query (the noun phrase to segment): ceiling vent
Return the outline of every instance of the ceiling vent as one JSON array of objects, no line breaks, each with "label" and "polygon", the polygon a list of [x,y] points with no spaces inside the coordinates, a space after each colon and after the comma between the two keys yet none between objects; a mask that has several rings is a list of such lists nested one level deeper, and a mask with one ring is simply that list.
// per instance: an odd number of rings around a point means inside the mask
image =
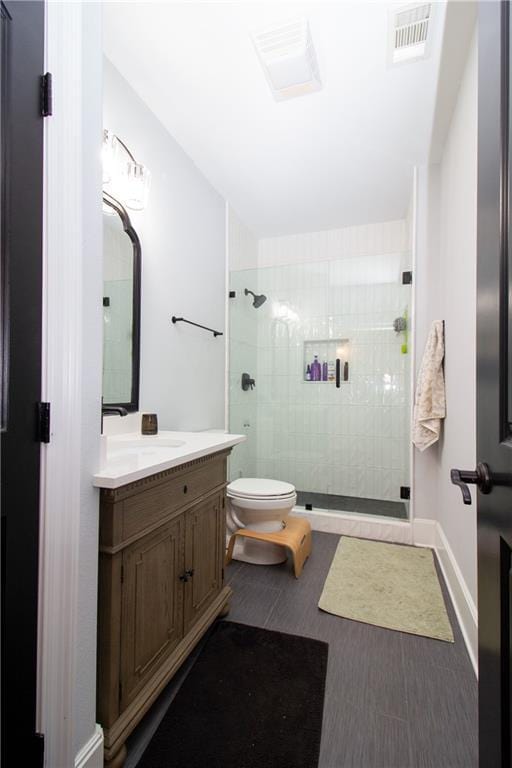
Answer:
[{"label": "ceiling vent", "polygon": [[320,90],[321,84],[316,55],[312,40],[308,22],[304,19],[299,19],[261,30],[251,36],[268,82],[275,100],[280,101]]},{"label": "ceiling vent", "polygon": [[432,13],[432,3],[418,5],[408,6],[392,13],[390,21],[390,30],[392,34],[392,63],[395,64],[426,57]]}]

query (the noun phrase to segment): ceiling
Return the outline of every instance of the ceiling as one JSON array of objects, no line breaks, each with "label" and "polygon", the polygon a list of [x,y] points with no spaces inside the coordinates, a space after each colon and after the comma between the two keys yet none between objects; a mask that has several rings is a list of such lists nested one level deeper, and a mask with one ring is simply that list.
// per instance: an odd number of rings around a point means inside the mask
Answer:
[{"label": "ceiling", "polygon": [[[104,43],[105,53],[219,192],[228,199],[247,226],[258,236],[289,234],[404,218],[411,192],[413,166],[427,161],[435,104],[445,7],[444,3],[435,3],[431,27],[430,54],[424,59],[394,67],[388,66],[388,14],[397,5],[383,2],[333,2],[287,3],[275,2],[124,2],[104,3]],[[250,38],[252,29],[298,17],[308,18],[324,87],[318,92],[278,103],[273,99]]]}]

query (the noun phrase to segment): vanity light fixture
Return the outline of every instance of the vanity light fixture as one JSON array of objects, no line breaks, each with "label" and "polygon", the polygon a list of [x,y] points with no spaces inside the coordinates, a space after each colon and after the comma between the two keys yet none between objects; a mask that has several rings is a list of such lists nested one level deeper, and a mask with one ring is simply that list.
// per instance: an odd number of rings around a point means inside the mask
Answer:
[{"label": "vanity light fixture", "polygon": [[103,168],[103,186],[105,191],[127,208],[134,210],[143,210],[147,204],[151,176],[150,171],[142,164],[137,161],[127,146],[118,136],[108,129],[104,129],[103,136],[102,162]]},{"label": "vanity light fixture", "polygon": [[103,134],[102,157],[102,181],[103,185],[109,184],[112,180],[115,152],[116,154],[117,140],[114,134],[107,129],[104,129]]}]

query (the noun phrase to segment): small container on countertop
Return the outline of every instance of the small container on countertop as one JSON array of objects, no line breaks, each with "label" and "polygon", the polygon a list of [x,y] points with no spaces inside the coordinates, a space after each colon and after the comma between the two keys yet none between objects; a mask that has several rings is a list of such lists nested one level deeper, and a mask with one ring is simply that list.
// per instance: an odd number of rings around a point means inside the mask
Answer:
[{"label": "small container on countertop", "polygon": [[158,423],[157,414],[153,413],[154,414],[142,414],[141,427],[141,434],[146,435],[154,435],[158,434]]}]

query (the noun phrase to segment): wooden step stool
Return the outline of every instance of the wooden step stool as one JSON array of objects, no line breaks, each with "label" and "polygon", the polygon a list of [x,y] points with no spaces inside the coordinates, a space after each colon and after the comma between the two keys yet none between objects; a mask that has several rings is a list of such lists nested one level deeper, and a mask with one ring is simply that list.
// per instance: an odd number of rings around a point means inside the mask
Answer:
[{"label": "wooden step stool", "polygon": [[231,563],[235,541],[237,537],[248,538],[278,545],[283,546],[292,553],[295,577],[299,577],[303,569],[304,564],[311,552],[312,544],[311,526],[308,520],[294,516],[287,516],[284,521],[286,525],[281,531],[273,532],[254,531],[246,528],[240,529],[231,535],[226,558],[226,564]]}]

